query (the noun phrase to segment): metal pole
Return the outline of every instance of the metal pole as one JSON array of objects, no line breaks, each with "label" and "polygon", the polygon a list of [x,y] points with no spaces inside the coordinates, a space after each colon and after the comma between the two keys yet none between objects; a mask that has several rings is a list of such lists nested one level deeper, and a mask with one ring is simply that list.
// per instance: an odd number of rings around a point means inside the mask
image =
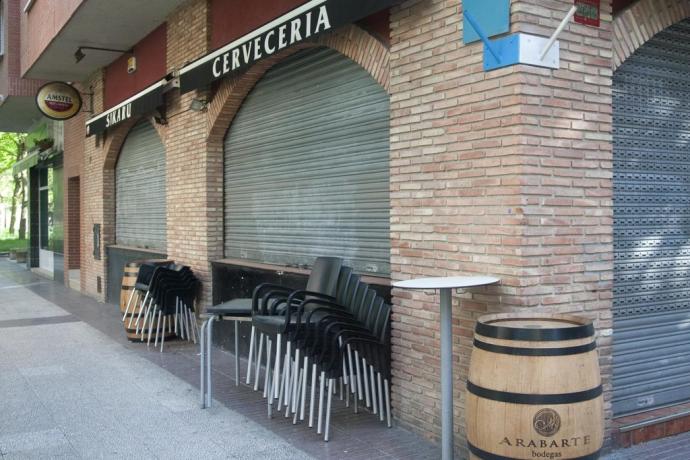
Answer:
[{"label": "metal pole", "polygon": [[441,383],[442,405],[442,460],[453,460],[453,399],[452,376],[452,292],[450,288],[442,288],[440,291],[441,302],[440,317],[441,323],[440,327],[441,339]]}]

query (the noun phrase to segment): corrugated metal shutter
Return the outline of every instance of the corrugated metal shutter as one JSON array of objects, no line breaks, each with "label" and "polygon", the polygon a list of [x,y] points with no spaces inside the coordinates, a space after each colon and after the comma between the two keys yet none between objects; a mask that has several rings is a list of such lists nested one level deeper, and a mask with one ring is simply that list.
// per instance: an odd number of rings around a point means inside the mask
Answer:
[{"label": "corrugated metal shutter", "polygon": [[616,71],[613,84],[614,106],[614,286],[613,411],[619,415],[690,399],[690,79],[690,22],[684,21],[660,33],[647,43]]},{"label": "corrugated metal shutter", "polygon": [[141,121],[131,129],[122,147],[116,167],[116,243],[121,245],[166,251],[166,166],[165,149],[156,131],[149,121]]},{"label": "corrugated metal shutter", "polygon": [[225,144],[225,257],[292,265],[311,264],[316,256],[341,256],[358,271],[386,275],[390,274],[389,195],[389,97],[383,88],[360,66],[333,50],[318,49],[301,52],[275,67],[262,78],[245,101],[227,134]]}]

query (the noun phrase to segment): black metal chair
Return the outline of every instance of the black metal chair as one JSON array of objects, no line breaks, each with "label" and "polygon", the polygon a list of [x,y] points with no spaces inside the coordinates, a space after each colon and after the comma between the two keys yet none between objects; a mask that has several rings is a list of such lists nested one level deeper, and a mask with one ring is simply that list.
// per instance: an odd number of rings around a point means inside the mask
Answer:
[{"label": "black metal chair", "polygon": [[[295,306],[289,306],[279,318],[273,317],[270,322],[262,317],[255,317],[255,324],[269,334],[283,334],[295,345],[296,360],[293,364],[292,379],[283,372],[287,396],[292,402],[291,411],[286,406],[285,417],[294,412],[293,423],[297,423],[298,418],[304,420],[308,374],[311,369],[311,393],[308,425],[312,428],[316,405],[315,396],[317,381],[319,376],[319,395],[317,433],[322,434],[324,394],[327,399],[326,405],[324,439],[328,441],[330,433],[330,419],[332,400],[336,382],[340,382],[341,394],[345,386],[348,405],[350,393],[354,395],[354,408],[357,413],[359,400],[365,400],[366,405],[384,421],[384,401],[390,427],[390,401],[389,397],[390,365],[388,357],[390,342],[389,328],[390,316],[390,306],[356,275],[352,275],[348,287],[339,292],[337,299],[310,298]],[[273,389],[277,384],[275,377],[270,383],[269,397],[267,402],[269,418],[272,414]],[[299,358],[300,353],[304,355],[304,365],[300,367]],[[277,409],[281,408],[280,398]],[[281,398],[283,386],[281,381]]]},{"label": "black metal chair", "polygon": [[[336,295],[337,279],[343,263],[342,258],[332,257],[317,257],[314,263],[305,290],[297,290],[280,285],[269,283],[260,284],[254,289],[252,297],[235,299],[207,309],[205,315],[206,320],[202,325],[200,334],[201,350],[200,364],[201,396],[201,408],[210,407],[212,402],[211,354],[213,323],[219,320],[231,320],[235,322],[235,383],[239,386],[239,322],[252,320],[253,315],[263,311],[266,315],[278,315],[291,303],[302,299],[306,296],[321,296],[330,300]],[[264,332],[258,332],[258,348],[256,328],[252,322],[246,380],[248,386],[251,381],[251,373],[253,363],[255,368],[254,391],[259,390],[261,357],[264,343]],[[267,385],[264,385],[264,396],[267,396]],[[270,343],[266,337],[267,349]],[[269,361],[270,350],[266,355]],[[265,375],[269,375],[267,366]],[[280,353],[278,345],[276,353]],[[279,337],[277,343],[282,342]]]}]

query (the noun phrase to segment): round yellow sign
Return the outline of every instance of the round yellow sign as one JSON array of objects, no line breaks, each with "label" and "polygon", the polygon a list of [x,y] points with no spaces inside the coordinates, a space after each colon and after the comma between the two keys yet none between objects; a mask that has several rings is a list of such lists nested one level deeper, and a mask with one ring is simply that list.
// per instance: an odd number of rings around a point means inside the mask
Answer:
[{"label": "round yellow sign", "polygon": [[78,91],[72,86],[63,82],[51,82],[42,86],[38,91],[36,98],[36,103],[38,108],[41,113],[50,118],[56,120],[66,120],[71,118],[77,114],[80,110],[82,105],[82,100]]}]

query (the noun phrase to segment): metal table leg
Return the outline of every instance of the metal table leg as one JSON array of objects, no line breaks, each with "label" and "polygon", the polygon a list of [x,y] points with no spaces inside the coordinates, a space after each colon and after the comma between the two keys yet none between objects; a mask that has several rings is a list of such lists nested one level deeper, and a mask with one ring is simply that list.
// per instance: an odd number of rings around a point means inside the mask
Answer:
[{"label": "metal table leg", "polygon": [[441,358],[441,385],[442,407],[442,460],[450,460],[453,458],[453,402],[452,367],[452,290],[448,288],[441,288],[440,291],[441,302],[440,309]]}]

